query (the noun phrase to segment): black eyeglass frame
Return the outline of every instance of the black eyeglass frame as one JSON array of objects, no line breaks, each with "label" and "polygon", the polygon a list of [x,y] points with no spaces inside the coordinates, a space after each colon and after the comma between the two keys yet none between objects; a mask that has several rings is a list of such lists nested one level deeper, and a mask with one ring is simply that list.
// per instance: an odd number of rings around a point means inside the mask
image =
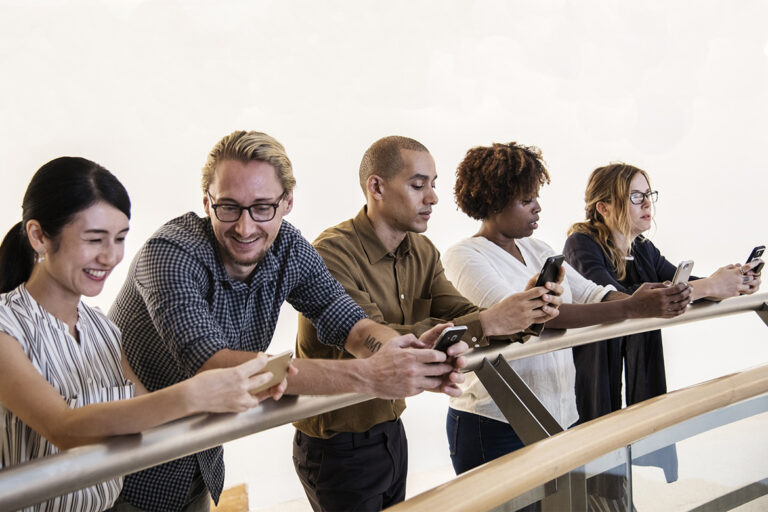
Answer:
[{"label": "black eyeglass frame", "polygon": [[[645,193],[641,192],[635,192],[631,193],[629,199],[632,204],[636,205],[640,205],[644,202],[647,197],[651,203],[656,203],[658,200],[658,191],[650,191]],[[640,201],[636,201],[637,197],[641,197]],[[632,199],[634,195],[635,199]]]},{"label": "black eyeglass frame", "polygon": [[[251,219],[255,222],[269,222],[275,218],[277,209],[279,207],[280,203],[285,197],[286,193],[284,191],[276,203],[257,203],[247,206],[240,206],[239,204],[225,203],[214,203],[213,198],[208,190],[205,191],[211,202],[210,206],[213,210],[216,217],[220,222],[231,223],[238,222],[242,216],[243,210],[247,210]],[[221,207],[238,208],[239,210],[237,217],[231,220],[225,220],[220,217],[218,210]],[[271,206],[273,209],[273,213],[269,218],[257,219],[254,215],[252,208],[257,207]]]}]

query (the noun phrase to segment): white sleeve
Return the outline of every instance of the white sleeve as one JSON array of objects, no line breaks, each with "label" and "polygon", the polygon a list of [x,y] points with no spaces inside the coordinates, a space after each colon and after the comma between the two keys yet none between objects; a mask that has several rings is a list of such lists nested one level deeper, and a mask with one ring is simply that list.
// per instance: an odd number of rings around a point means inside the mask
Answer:
[{"label": "white sleeve", "polygon": [[583,276],[571,266],[567,263],[564,263],[567,281],[572,293],[572,303],[577,304],[596,303],[602,301],[605,295],[612,291],[616,291],[615,287],[611,285],[603,286],[597,284]]},{"label": "white sleeve", "polygon": [[443,261],[447,276],[462,295],[475,304],[481,307],[490,307],[512,294],[523,291],[524,285],[518,288],[516,284],[505,278],[489,256],[474,248],[461,245],[457,245],[450,248],[443,256]]}]

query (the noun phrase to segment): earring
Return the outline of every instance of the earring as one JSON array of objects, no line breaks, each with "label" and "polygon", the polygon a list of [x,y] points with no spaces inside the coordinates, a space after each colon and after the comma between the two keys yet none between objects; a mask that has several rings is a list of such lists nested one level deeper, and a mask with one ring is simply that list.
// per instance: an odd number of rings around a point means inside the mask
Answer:
[{"label": "earring", "polygon": [[41,250],[42,251],[37,252],[35,257],[36,263],[40,263],[46,260],[45,252]]}]

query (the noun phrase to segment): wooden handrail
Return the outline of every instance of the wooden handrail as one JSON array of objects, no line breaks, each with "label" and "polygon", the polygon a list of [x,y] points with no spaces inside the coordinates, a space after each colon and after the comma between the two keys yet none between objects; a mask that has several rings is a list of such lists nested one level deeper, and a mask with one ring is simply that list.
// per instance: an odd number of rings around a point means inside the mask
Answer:
[{"label": "wooden handrail", "polygon": [[444,484],[416,496],[387,510],[392,512],[415,511],[486,511],[577,468],[599,457],[666,428],[708,412],[768,392],[768,364],[767,364],[656,397],[575,427],[533,444],[474,469]]}]

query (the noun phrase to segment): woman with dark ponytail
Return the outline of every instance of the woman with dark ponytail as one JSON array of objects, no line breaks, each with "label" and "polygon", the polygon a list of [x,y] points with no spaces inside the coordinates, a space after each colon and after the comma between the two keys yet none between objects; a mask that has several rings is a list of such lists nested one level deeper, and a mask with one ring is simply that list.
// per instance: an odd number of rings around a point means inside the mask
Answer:
[{"label": "woman with dark ponytail", "polygon": [[[43,165],[33,177],[24,196],[21,221],[11,228],[0,246],[0,415],[1,469],[76,446],[91,443],[111,435],[135,433],[183,416],[201,412],[240,412],[258,404],[263,395],[253,396],[247,391],[267,382],[272,374],[260,373],[267,359],[264,355],[234,368],[202,372],[192,378],[149,394],[125,361],[120,342],[120,333],[102,312],[83,303],[81,297],[98,295],[112,269],[122,260],[130,215],[130,200],[124,187],[108,170],[84,158],[62,157]],[[112,506],[121,489],[122,477],[57,497],[25,510],[102,511]]]}]

